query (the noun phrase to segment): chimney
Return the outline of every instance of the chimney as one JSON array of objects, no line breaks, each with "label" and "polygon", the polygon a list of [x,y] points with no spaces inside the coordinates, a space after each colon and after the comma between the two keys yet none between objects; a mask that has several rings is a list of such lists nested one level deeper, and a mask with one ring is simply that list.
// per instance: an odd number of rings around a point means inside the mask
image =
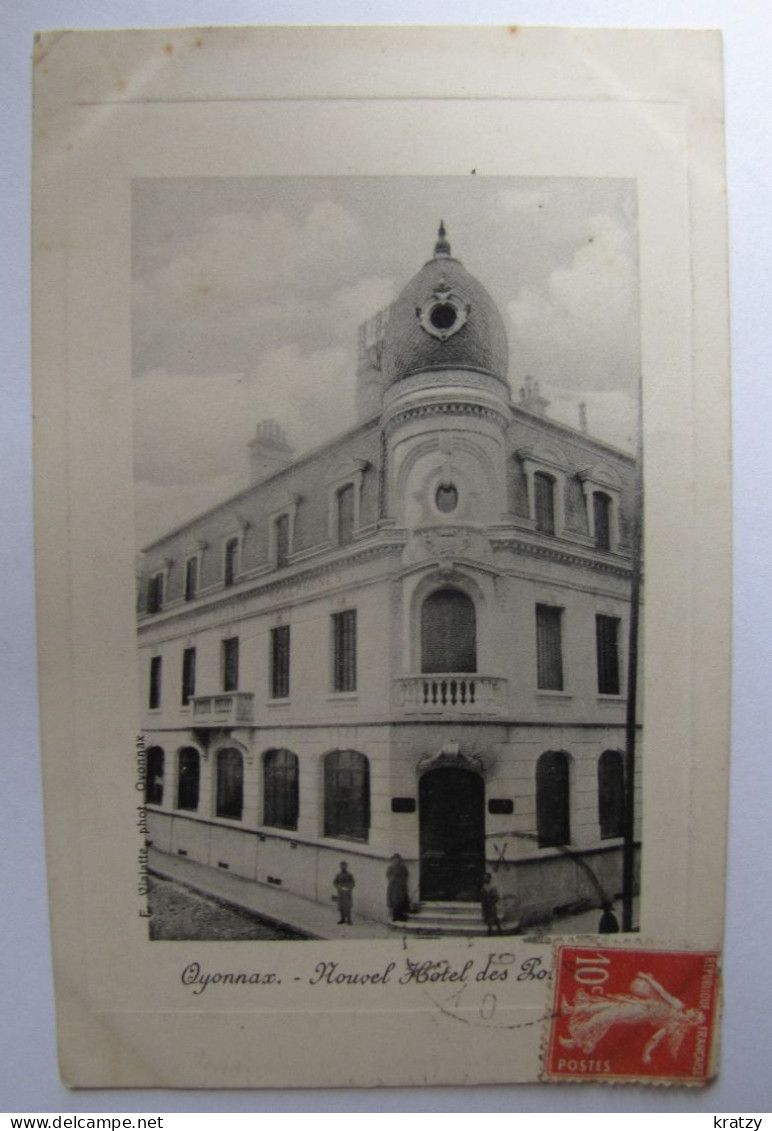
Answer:
[{"label": "chimney", "polygon": [[588,430],[587,417],[587,407],[586,402],[580,402],[578,407],[579,411],[579,425],[581,432],[586,434]]},{"label": "chimney", "polygon": [[520,401],[520,407],[539,415],[545,415],[550,402],[540,394],[539,387],[539,383],[530,376],[526,376],[524,382],[519,391]]},{"label": "chimney", "polygon": [[248,443],[250,467],[250,485],[254,485],[266,479],[289,465],[294,457],[294,451],[288,442],[284,431],[276,420],[268,419],[257,423],[255,437]]}]

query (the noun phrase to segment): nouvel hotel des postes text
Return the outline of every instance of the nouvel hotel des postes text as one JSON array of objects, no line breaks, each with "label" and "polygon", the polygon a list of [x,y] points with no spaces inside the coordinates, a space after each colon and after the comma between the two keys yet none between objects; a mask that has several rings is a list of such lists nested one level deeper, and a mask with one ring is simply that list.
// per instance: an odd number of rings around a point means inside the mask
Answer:
[{"label": "nouvel hotel des postes text", "polygon": [[139,671],[146,749],[149,841],[154,849],[330,905],[331,882],[343,857],[356,875],[356,914],[386,921],[385,872],[394,852],[409,868],[410,928],[452,932],[479,925],[479,894],[485,871],[493,873],[505,929],[546,920],[557,910],[598,904],[622,891],[627,644],[630,622],[636,462],[632,456],[590,436],[584,418],[575,429],[551,419],[536,382],[527,380],[514,400],[508,380],[508,340],[502,316],[487,291],[455,258],[442,225],[433,253],[391,306],[360,327],[356,427],[297,459],[277,422],[263,420],[250,444],[251,486],[144,549],[139,594]]}]

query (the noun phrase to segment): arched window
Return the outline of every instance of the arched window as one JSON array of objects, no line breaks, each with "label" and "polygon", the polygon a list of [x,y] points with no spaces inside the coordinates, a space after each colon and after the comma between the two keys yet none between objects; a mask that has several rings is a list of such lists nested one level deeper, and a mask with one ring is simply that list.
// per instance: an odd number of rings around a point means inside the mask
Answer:
[{"label": "arched window", "polygon": [[611,550],[611,498],[603,492],[593,492],[593,510],[595,541],[596,549]]},{"label": "arched window", "polygon": [[555,481],[553,477],[539,471],[534,475],[535,509],[536,530],[553,536],[555,532]]},{"label": "arched window", "polygon": [[243,808],[243,759],[241,753],[233,748],[226,748],[218,752],[217,761],[216,804],[216,816],[241,820]]},{"label": "arched window", "polygon": [[421,670],[425,673],[468,673],[477,671],[476,646],[476,617],[474,603],[464,592],[453,588],[443,588],[432,593],[423,603],[421,617]]},{"label": "arched window", "polygon": [[338,750],[326,755],[324,761],[324,836],[346,838],[364,841],[368,839],[370,820],[370,788],[368,759],[361,753],[351,750]]},{"label": "arched window", "polygon": [[624,756],[619,750],[606,750],[601,755],[598,762],[598,805],[600,833],[602,839],[620,837],[624,835]]},{"label": "arched window", "polygon": [[263,824],[288,829],[296,829],[298,821],[299,797],[298,772],[298,757],[287,749],[268,750],[263,757]]},{"label": "arched window", "polygon": [[146,753],[146,780],[145,797],[146,803],[160,806],[163,802],[165,753],[162,748],[155,746],[149,748]]},{"label": "arched window", "polygon": [[568,754],[562,751],[547,751],[538,758],[536,769],[536,798],[538,847],[551,847],[570,844],[570,795],[569,791],[570,761]]},{"label": "arched window", "polygon": [[200,781],[200,754],[195,748],[186,747],[179,750],[178,759],[177,790],[177,809],[194,811],[198,809]]}]

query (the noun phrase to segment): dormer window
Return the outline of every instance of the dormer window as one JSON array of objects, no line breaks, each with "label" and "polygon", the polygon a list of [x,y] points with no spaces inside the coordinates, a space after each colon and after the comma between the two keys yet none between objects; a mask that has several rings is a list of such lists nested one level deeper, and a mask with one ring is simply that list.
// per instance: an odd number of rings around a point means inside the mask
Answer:
[{"label": "dormer window", "polygon": [[593,495],[593,512],[595,545],[597,549],[606,550],[611,550],[611,512],[612,502],[610,497],[605,493],[595,491]]},{"label": "dormer window", "polygon": [[360,526],[361,498],[364,474],[369,465],[366,460],[350,459],[343,462],[335,468],[334,474],[328,481],[328,528],[330,541],[333,545],[344,546],[352,543]]},{"label": "dormer window", "polygon": [[517,452],[526,479],[529,517],[534,529],[541,534],[552,536],[564,536],[566,522],[565,509],[566,483],[569,465],[563,452],[555,444],[539,443]]},{"label": "dormer window", "polygon": [[338,544],[342,546],[348,544],[353,541],[354,533],[355,505],[355,490],[353,484],[348,484],[337,491],[337,524]]},{"label": "dormer window", "polygon": [[579,472],[585,499],[589,536],[598,550],[609,552],[618,552],[620,543],[619,530],[619,515],[621,492],[621,482],[616,471],[607,465],[600,464]]},{"label": "dormer window", "polygon": [[282,568],[288,564],[290,549],[290,523],[288,514],[284,514],[275,519],[276,557],[276,564],[277,568]]},{"label": "dormer window", "polygon": [[534,474],[534,496],[536,529],[543,534],[555,535],[555,478],[542,472]]},{"label": "dormer window", "polygon": [[152,615],[159,612],[163,609],[164,591],[164,581],[165,577],[164,572],[158,572],[150,577],[148,582],[147,599],[147,612]]},{"label": "dormer window", "polygon": [[290,564],[290,560],[295,551],[295,526],[299,507],[303,497],[297,493],[288,496],[284,505],[269,515],[269,524],[268,531],[269,541],[268,552],[269,562],[276,568],[284,568]]},{"label": "dormer window", "polygon": [[185,601],[189,602],[195,599],[198,589],[198,557],[192,557],[187,560],[185,574]]},{"label": "dormer window", "polygon": [[225,543],[224,558],[224,586],[233,586],[238,572],[239,541],[238,537],[232,537]]}]

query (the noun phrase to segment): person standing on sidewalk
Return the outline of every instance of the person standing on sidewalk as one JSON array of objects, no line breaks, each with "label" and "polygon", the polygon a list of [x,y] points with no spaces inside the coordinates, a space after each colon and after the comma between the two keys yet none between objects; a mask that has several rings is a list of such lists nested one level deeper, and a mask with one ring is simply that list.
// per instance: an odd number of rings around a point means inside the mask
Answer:
[{"label": "person standing on sidewalk", "polygon": [[352,914],[353,898],[352,892],[355,885],[355,880],[353,876],[348,870],[348,864],[343,860],[340,864],[340,869],[333,882],[336,890],[339,913],[338,925],[345,924],[352,925],[351,914]]},{"label": "person standing on sidewalk", "polygon": [[483,922],[486,926],[488,935],[492,935],[495,927],[498,934],[502,934],[502,929],[498,914],[499,893],[497,889],[492,883],[491,873],[486,873],[481,891],[481,913]]},{"label": "person standing on sidewalk", "polygon": [[409,908],[409,898],[408,885],[409,875],[408,870],[400,854],[396,853],[392,857],[386,873],[387,881],[387,904],[391,920],[397,922],[406,920]]}]

